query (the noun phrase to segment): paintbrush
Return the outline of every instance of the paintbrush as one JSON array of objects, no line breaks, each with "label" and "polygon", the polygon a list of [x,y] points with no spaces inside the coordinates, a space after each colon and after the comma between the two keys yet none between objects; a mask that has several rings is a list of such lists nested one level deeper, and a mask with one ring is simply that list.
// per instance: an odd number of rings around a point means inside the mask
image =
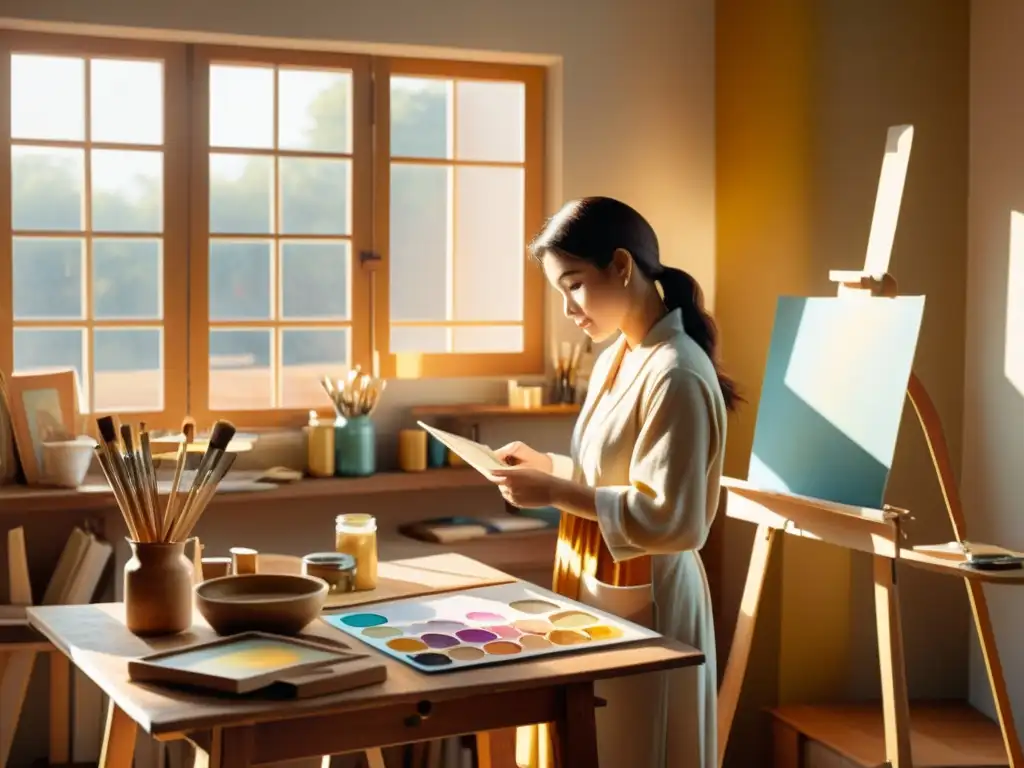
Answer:
[{"label": "paintbrush", "polygon": [[120,429],[121,439],[123,444],[124,458],[132,488],[132,493],[137,510],[145,524],[145,529],[150,535],[150,540],[155,540],[155,511],[152,507],[147,490],[141,458],[136,449],[132,428],[130,424],[121,424]]},{"label": "paintbrush", "polygon": [[182,530],[180,538],[184,539],[188,538],[215,494],[220,482],[230,469],[238,454],[221,452],[213,462],[213,466],[189,511],[188,517],[183,519]]},{"label": "paintbrush", "polygon": [[140,541],[140,533],[135,522],[127,497],[116,470],[111,463],[110,455],[104,444],[100,443],[94,449],[97,459],[114,495],[117,504],[125,521],[126,526],[133,541]]},{"label": "paintbrush", "polygon": [[139,452],[138,456],[144,487],[144,496],[152,523],[152,532],[155,540],[160,542],[162,525],[155,466],[154,468],[149,433],[144,422],[140,422],[139,429]]},{"label": "paintbrush", "polygon": [[194,441],[195,423],[190,417],[186,417],[183,421],[181,428],[183,438],[177,452],[175,469],[172,484],[161,524],[160,539],[166,542],[177,514],[177,502],[182,475],[186,464],[188,453],[188,446]]},{"label": "paintbrush", "polygon": [[120,494],[121,500],[119,505],[130,531],[134,530],[133,537],[135,541],[147,541],[145,528],[141,525],[142,520],[135,507],[135,500],[128,471],[118,447],[117,432],[113,417],[105,416],[96,420],[101,440],[99,447],[106,458],[106,468],[101,461],[101,466],[113,479],[111,486],[116,498]]},{"label": "paintbrush", "polygon": [[171,541],[178,540],[187,521],[192,512],[192,508],[208,480],[207,476],[213,468],[214,464],[225,451],[236,431],[235,427],[230,422],[219,420],[215,424],[211,432],[207,447],[196,473],[182,509],[173,523]]}]

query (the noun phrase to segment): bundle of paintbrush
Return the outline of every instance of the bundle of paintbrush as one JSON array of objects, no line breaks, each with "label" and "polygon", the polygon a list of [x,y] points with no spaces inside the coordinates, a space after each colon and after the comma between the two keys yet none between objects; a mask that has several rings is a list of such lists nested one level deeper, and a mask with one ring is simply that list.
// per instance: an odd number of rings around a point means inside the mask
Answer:
[{"label": "bundle of paintbrush", "polygon": [[334,380],[325,375],[321,380],[323,388],[333,402],[337,415],[346,419],[371,414],[378,404],[386,384],[384,380],[362,372],[358,365],[351,369],[346,377]]},{"label": "bundle of paintbrush", "polygon": [[165,505],[160,504],[156,474],[151,451],[150,436],[143,422],[135,433],[130,425],[122,424],[118,431],[113,417],[107,416],[97,420],[101,441],[96,450],[99,463],[112,490],[133,541],[144,543],[181,541],[188,538],[216,491],[217,487],[234,462],[235,454],[227,452],[227,447],[235,433],[235,427],[227,421],[219,421],[214,425],[207,448],[196,470],[190,473],[192,481],[183,488],[188,445],[195,439],[195,423],[187,417],[182,425],[183,439],[178,449],[173,481]]}]

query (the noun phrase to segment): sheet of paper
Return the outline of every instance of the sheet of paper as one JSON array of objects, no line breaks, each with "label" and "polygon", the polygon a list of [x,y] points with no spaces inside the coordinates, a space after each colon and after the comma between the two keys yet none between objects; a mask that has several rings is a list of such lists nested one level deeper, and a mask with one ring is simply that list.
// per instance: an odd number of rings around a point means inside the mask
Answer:
[{"label": "sheet of paper", "polygon": [[459,456],[469,465],[485,476],[489,476],[490,470],[507,468],[508,465],[502,462],[489,447],[471,440],[436,428],[419,421],[416,423]]}]

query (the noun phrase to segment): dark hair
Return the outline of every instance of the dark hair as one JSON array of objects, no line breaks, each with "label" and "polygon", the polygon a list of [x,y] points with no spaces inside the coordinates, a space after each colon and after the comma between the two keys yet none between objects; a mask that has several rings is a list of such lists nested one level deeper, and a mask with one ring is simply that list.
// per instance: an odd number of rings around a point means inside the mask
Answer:
[{"label": "dark hair", "polygon": [[734,382],[719,368],[716,356],[717,330],[714,320],[705,308],[702,290],[693,277],[684,271],[660,263],[658,240],[653,228],[639,212],[622,202],[608,197],[588,197],[568,203],[548,221],[529,247],[531,255],[539,261],[547,251],[559,252],[587,262],[601,269],[609,267],[616,249],[624,249],[631,254],[637,267],[649,279],[661,284],[665,306],[670,310],[680,309],[684,330],[704,351],[715,366],[726,407],[732,411],[742,399]]}]

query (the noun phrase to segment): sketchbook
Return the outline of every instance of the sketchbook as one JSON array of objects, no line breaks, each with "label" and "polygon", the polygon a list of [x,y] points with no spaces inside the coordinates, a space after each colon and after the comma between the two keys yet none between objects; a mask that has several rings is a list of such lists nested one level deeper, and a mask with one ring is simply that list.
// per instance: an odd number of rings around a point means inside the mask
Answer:
[{"label": "sketchbook", "polygon": [[469,465],[485,476],[489,477],[490,470],[507,468],[508,465],[501,461],[488,446],[476,442],[469,439],[441,430],[418,421],[417,424],[456,454]]}]

